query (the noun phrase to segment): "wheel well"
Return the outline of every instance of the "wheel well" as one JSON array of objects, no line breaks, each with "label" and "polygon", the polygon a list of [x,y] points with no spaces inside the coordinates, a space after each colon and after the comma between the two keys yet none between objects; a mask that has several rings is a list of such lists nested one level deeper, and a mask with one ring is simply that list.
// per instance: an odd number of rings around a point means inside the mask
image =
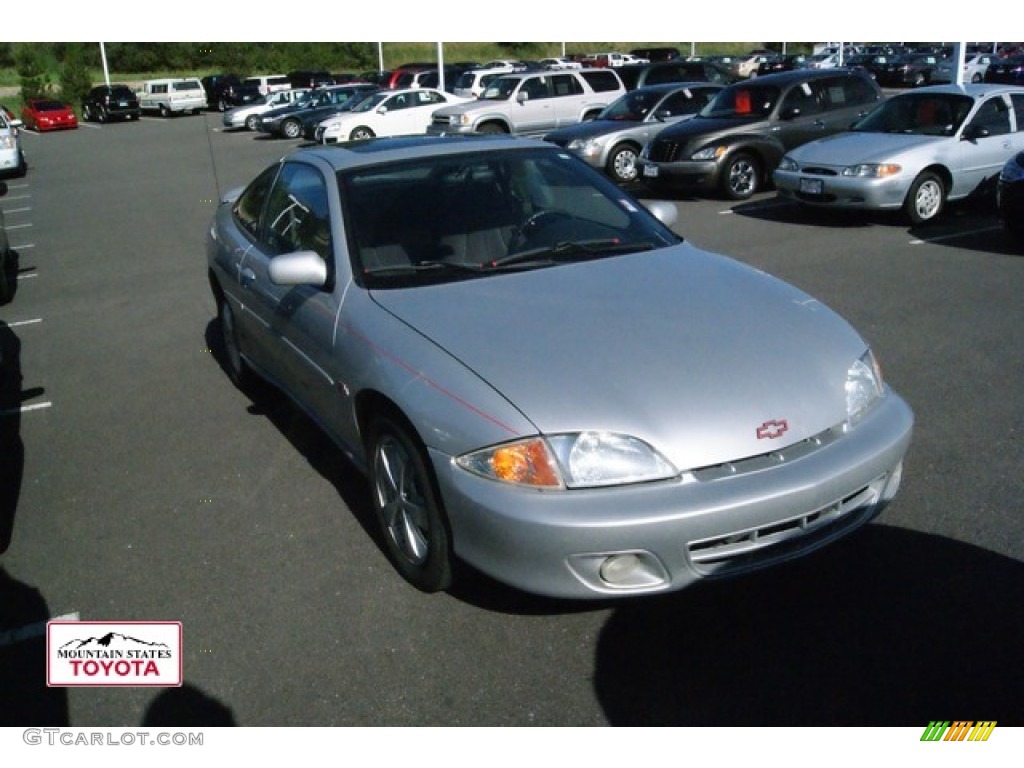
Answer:
[{"label": "wheel well", "polygon": [[375,416],[386,415],[393,419],[402,423],[413,437],[423,446],[423,442],[417,430],[395,402],[375,389],[357,393],[355,400],[355,415],[361,443],[365,443],[366,436],[371,422]]},{"label": "wheel well", "polygon": [[208,279],[211,290],[218,305],[224,300],[224,293],[213,271],[214,270],[208,270]]},{"label": "wheel well", "polygon": [[942,182],[947,198],[951,190],[953,180],[951,172],[945,166],[939,165],[933,165],[923,169],[915,176],[915,180],[922,174],[931,172],[937,176]]},{"label": "wheel well", "polygon": [[477,127],[477,132],[484,132],[489,128],[496,128],[505,133],[510,133],[509,127],[501,120],[492,119],[490,120],[486,120]]}]

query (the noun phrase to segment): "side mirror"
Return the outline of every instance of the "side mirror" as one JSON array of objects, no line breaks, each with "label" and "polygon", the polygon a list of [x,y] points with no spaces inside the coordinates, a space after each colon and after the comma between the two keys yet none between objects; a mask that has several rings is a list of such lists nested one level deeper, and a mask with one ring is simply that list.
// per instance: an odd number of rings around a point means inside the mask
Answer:
[{"label": "side mirror", "polygon": [[517,103],[521,105],[525,103],[529,98],[528,94],[524,91],[519,91],[516,96]]},{"label": "side mirror", "polygon": [[376,113],[381,115],[385,115],[388,111],[387,107],[382,105],[376,109]]},{"label": "side mirror", "polygon": [[786,120],[790,120],[800,116],[801,112],[799,108],[795,107],[788,107],[783,109],[780,113],[780,119]]},{"label": "side mirror", "polygon": [[661,223],[670,228],[675,224],[678,219],[678,210],[675,204],[668,201],[653,200],[644,202],[644,207],[648,209]]},{"label": "side mirror", "polygon": [[973,124],[966,127],[962,135],[962,139],[972,141],[981,138],[985,138],[991,135],[988,128],[980,125]]},{"label": "side mirror", "polygon": [[673,116],[669,110],[662,109],[655,112],[654,116],[655,120],[660,122],[664,122]]},{"label": "side mirror", "polygon": [[322,288],[327,282],[327,264],[315,251],[298,251],[293,253],[278,256],[270,260],[268,271],[271,281],[276,284],[284,286],[295,285],[311,285]]}]

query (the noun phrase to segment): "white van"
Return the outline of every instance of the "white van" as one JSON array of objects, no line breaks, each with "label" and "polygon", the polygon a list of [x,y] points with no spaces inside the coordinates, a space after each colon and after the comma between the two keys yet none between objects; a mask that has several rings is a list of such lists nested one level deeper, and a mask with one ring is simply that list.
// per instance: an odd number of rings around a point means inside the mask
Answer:
[{"label": "white van", "polygon": [[163,79],[144,81],[142,90],[138,92],[139,103],[142,111],[156,111],[163,117],[168,117],[174,114],[199,113],[207,104],[205,91],[199,78]]}]

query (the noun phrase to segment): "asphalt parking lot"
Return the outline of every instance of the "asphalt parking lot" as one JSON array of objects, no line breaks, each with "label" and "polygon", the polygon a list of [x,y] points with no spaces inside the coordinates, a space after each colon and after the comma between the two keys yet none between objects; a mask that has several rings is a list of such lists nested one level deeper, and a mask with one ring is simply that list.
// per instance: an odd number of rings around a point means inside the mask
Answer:
[{"label": "asphalt parking lot", "polygon": [[[247,181],[296,142],[221,131],[219,114],[98,126],[23,138],[31,169],[1,200],[19,268],[16,296],[0,309],[0,662],[0,688],[16,692],[0,701],[0,725],[132,726],[156,721],[159,712],[201,712],[206,724],[351,726],[474,725],[841,725],[923,726],[935,718],[996,720],[1001,725],[1024,725],[1022,650],[1024,632],[1024,245],[1009,240],[989,206],[958,206],[933,225],[913,230],[894,216],[805,214],[767,192],[741,204],[680,196],[678,231],[700,247],[725,253],[798,285],[842,313],[874,346],[888,381],[914,408],[917,421],[901,492],[879,520],[840,543],[787,566],[666,596],[629,602],[569,603],[530,597],[471,573],[453,593],[428,596],[415,591],[394,572],[374,539],[362,478],[302,415],[266,392],[251,399],[231,385],[220,363],[203,242],[219,192]],[[101,621],[182,621],[185,688],[46,688],[43,622],[56,616]]]}]

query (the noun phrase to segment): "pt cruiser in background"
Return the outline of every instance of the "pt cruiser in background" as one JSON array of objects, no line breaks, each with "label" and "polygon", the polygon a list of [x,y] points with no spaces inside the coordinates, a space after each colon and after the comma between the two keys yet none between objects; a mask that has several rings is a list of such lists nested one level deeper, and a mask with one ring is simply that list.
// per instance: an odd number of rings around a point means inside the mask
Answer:
[{"label": "pt cruiser in background", "polygon": [[424,592],[449,588],[456,557],[523,591],[569,598],[626,596],[678,590],[702,578],[731,575],[803,555],[872,520],[897,492],[912,431],[911,409],[885,383],[867,342],[838,315],[792,286],[724,256],[701,251],[672,232],[675,205],[653,201],[648,209],[570,153],[543,141],[503,137],[436,137],[418,136],[298,150],[262,171],[248,186],[225,195],[207,236],[207,263],[229,376],[241,385],[255,373],[278,386],[318,423],[367,474],[383,547],[402,576]]},{"label": "pt cruiser in background", "polygon": [[615,101],[592,120],[548,133],[543,139],[572,151],[591,166],[604,171],[617,183],[630,183],[637,179],[636,159],[649,140],[666,126],[693,117],[725,86],[709,83],[693,82],[649,86],[631,91]]},{"label": "pt cruiser in background", "polygon": [[665,128],[648,143],[638,161],[642,179],[656,194],[676,189],[717,192],[728,199],[743,200],[762,190],[771,180],[772,173],[785,152],[809,141],[846,130],[854,122],[868,113],[884,97],[878,85],[862,70],[833,69],[799,70],[764,76],[728,86],[694,118]]},{"label": "pt cruiser in background", "polygon": [[911,224],[918,225],[938,218],[948,201],[960,200],[974,194],[993,193],[996,180],[1007,159],[1024,148],[1024,87],[974,84],[925,87],[891,97],[846,133],[809,143],[786,154],[773,177],[780,196],[805,204],[839,209],[902,210]]}]

